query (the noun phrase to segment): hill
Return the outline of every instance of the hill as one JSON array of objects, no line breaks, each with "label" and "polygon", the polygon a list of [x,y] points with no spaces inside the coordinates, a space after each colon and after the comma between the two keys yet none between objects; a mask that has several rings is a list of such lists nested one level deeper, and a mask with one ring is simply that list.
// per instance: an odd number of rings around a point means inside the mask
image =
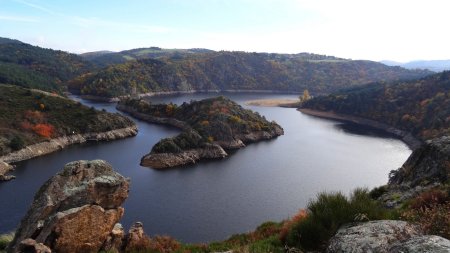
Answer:
[{"label": "hill", "polygon": [[0,83],[8,83],[25,87],[42,89],[48,91],[62,92],[66,89],[65,82],[91,69],[94,66],[77,55],[65,52],[33,46],[19,41],[5,38],[0,38]]},{"label": "hill", "polygon": [[316,97],[304,103],[302,107],[315,110],[324,111],[328,111],[341,114],[361,117],[385,123],[389,125],[411,133],[415,136],[423,140],[429,139],[446,135],[450,135],[450,72],[444,72],[417,80],[373,84],[346,90],[326,96]]},{"label": "hill", "polygon": [[110,65],[124,63],[131,60],[136,60],[140,59],[153,58],[155,59],[160,58],[169,58],[180,59],[192,54],[215,52],[207,49],[196,48],[190,49],[165,49],[157,47],[150,47],[148,48],[141,48],[126,50],[120,52],[102,51],[93,52],[81,54],[80,56],[96,65],[100,67],[105,67]]},{"label": "hill", "polygon": [[75,134],[98,133],[134,126],[134,123],[126,117],[89,108],[71,100],[56,95],[34,90],[27,89],[11,85],[0,84],[0,156],[19,150],[26,146],[41,142],[45,142],[52,138],[62,137]]},{"label": "hill", "polygon": [[166,91],[219,90],[273,90],[285,92],[300,92],[307,88],[314,94],[328,93],[342,88],[376,81],[380,81],[418,78],[429,74],[432,72],[420,70],[408,70],[398,67],[389,67],[380,63],[368,61],[355,61],[326,56],[310,54],[285,55],[281,54],[230,52],[223,52],[195,53],[176,58],[161,57],[157,59],[147,58],[107,67],[97,72],[82,76],[71,82],[70,88],[76,90],[85,95],[93,95],[108,98],[131,94],[134,89],[139,93]]},{"label": "hill", "polygon": [[414,61],[403,63],[396,62],[392,61],[382,61],[382,63],[391,66],[400,66],[404,68],[411,69],[427,69],[432,71],[439,72],[443,71],[450,70],[450,60],[429,60],[427,61],[423,60],[421,61]]},{"label": "hill", "polygon": [[141,165],[159,169],[193,163],[198,160],[203,159],[222,158],[228,155],[224,150],[242,148],[247,143],[274,138],[283,134],[283,129],[275,122],[269,122],[262,116],[250,110],[245,109],[236,103],[224,97],[217,97],[198,101],[194,101],[177,106],[173,104],[159,104],[153,105],[146,101],[133,99],[124,100],[119,103],[117,108],[134,116],[151,122],[171,125],[182,129],[182,133],[176,137],[164,139],[155,144],[150,153],[142,158]]}]

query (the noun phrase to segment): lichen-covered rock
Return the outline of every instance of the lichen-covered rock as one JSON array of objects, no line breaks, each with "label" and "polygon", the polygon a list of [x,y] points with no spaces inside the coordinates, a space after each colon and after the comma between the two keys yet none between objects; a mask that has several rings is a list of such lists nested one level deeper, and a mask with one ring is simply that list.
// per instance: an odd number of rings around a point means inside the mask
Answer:
[{"label": "lichen-covered rock", "polygon": [[416,227],[404,221],[388,220],[382,220],[378,221],[373,221],[362,223],[357,223],[346,225],[339,229],[335,236],[330,241],[327,251],[329,253],[346,253],[350,252],[355,253],[378,252],[380,253],[387,252],[392,244],[406,240],[417,235],[421,235],[421,231]]},{"label": "lichen-covered rock", "polygon": [[100,160],[80,161],[68,163],[62,171],[47,181],[36,194],[31,208],[23,219],[13,241],[10,246],[9,252],[18,252],[18,242],[28,238],[34,239],[38,243],[42,243],[49,247],[56,252],[98,252],[115,225],[123,215],[123,209],[121,205],[128,196],[129,183],[127,179],[115,172],[109,164]]},{"label": "lichen-covered rock", "polygon": [[52,252],[50,248],[41,243],[38,243],[34,240],[29,238],[20,242],[19,246],[17,251],[21,253],[50,253]]},{"label": "lichen-covered rock", "polygon": [[437,253],[450,253],[450,240],[446,239],[439,236],[431,235],[425,235],[421,236],[412,237],[405,241],[396,243],[390,248],[389,253],[430,253],[428,252]]},{"label": "lichen-covered rock", "polygon": [[442,137],[428,141],[419,148],[415,150],[401,168],[396,171],[393,171],[390,176],[389,185],[403,185],[413,187],[420,185],[426,185],[432,183],[438,182],[442,183],[447,181],[450,177],[450,136],[444,136]]}]

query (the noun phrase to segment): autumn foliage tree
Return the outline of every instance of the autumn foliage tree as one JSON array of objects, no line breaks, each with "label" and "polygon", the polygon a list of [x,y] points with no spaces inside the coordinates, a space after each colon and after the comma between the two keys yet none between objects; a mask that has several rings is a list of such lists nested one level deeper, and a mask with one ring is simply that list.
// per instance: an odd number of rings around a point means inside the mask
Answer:
[{"label": "autumn foliage tree", "polygon": [[54,131],[54,127],[50,124],[41,123],[32,127],[33,131],[37,134],[41,136],[46,138],[50,138],[53,135]]}]

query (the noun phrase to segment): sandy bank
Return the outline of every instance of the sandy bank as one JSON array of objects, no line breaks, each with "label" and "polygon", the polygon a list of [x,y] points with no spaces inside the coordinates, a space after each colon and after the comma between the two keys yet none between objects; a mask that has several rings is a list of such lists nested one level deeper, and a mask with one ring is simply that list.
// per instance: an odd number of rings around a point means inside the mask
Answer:
[{"label": "sandy bank", "polygon": [[299,101],[296,99],[260,99],[256,100],[252,100],[245,102],[246,105],[255,106],[274,107],[291,107],[291,108],[300,106],[299,105]]}]

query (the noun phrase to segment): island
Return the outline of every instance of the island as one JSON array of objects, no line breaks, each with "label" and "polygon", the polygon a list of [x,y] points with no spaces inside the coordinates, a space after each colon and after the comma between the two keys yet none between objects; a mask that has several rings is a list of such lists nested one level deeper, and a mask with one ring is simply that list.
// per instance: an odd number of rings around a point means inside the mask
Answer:
[{"label": "island", "polygon": [[152,104],[148,101],[140,99],[124,99],[118,103],[117,109],[130,114],[135,117],[149,122],[173,126],[182,130],[178,136],[164,139],[155,144],[150,153],[141,158],[141,165],[157,169],[162,169],[194,163],[202,159],[216,159],[228,156],[227,150],[243,148],[246,144],[263,140],[268,140],[284,134],[283,128],[274,121],[270,122],[256,112],[246,109],[227,98],[220,96],[197,101],[186,102],[179,106],[175,104]]}]

